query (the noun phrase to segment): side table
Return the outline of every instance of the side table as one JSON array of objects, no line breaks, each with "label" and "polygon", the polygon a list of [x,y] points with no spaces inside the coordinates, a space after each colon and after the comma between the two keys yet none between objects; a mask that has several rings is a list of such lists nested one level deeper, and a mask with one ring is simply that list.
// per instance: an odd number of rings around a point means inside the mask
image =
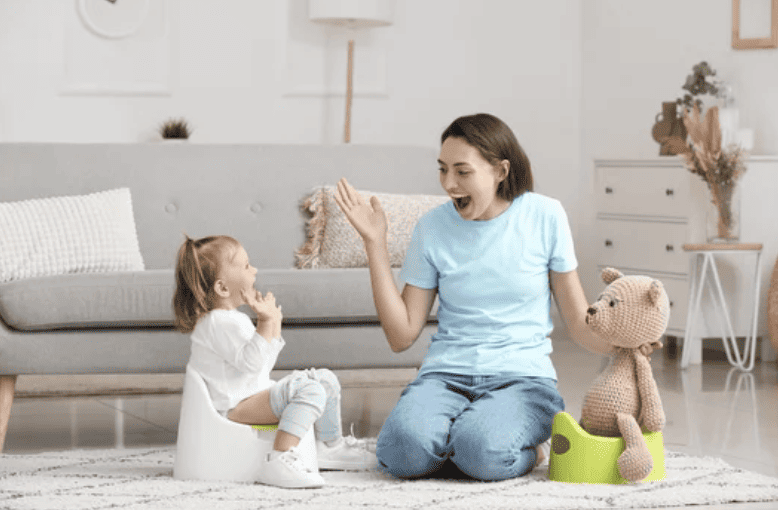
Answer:
[{"label": "side table", "polygon": [[[702,347],[702,338],[694,336],[694,327],[700,311],[702,293],[706,284],[721,327],[726,356],[730,364],[744,371],[752,371],[755,362],[757,325],[760,291],[760,261],[763,245],[759,243],[708,243],[706,244],[684,244],[683,249],[694,256],[690,278],[689,302],[681,362],[681,367],[685,368],[691,363],[701,363]],[[756,263],[753,288],[754,289],[751,334],[746,337],[742,355],[738,346],[723,291],[714,254],[755,254]]]}]

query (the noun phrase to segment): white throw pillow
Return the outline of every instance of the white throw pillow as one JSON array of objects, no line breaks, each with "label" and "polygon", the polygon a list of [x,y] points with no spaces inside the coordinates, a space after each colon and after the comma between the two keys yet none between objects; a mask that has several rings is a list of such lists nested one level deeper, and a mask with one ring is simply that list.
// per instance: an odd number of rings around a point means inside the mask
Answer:
[{"label": "white throw pillow", "polygon": [[0,203],[0,283],[26,278],[73,273],[124,271],[144,271],[144,263],[140,252],[129,188],[122,188],[85,195],[57,197]]}]

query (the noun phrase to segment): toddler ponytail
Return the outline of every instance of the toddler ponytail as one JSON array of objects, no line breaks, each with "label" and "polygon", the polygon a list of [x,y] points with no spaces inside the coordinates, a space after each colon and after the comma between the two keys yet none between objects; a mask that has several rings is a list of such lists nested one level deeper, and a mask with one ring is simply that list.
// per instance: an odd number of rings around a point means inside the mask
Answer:
[{"label": "toddler ponytail", "polygon": [[173,299],[173,307],[175,318],[175,329],[183,333],[191,333],[200,317],[213,310],[213,291],[223,253],[226,248],[240,246],[236,240],[227,236],[212,236],[194,240],[185,234],[185,240],[179,250],[175,272],[176,289]]}]

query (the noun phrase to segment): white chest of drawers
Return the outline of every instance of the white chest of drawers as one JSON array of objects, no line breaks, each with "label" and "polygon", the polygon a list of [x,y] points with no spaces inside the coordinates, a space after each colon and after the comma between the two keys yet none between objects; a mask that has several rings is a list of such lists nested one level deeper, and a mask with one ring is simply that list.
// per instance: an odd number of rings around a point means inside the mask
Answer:
[{"label": "white chest of drawers", "polygon": [[685,169],[678,158],[663,158],[655,160],[595,160],[596,204],[597,209],[594,253],[599,271],[608,266],[616,268],[626,274],[641,274],[654,277],[663,282],[671,302],[671,313],[667,335],[683,336],[687,308],[689,281],[689,258],[682,248],[683,244],[702,236],[700,229],[703,224],[699,206],[704,190],[704,183]]},{"label": "white chest of drawers", "polygon": [[[700,178],[686,170],[679,157],[660,157],[643,160],[595,160],[596,229],[590,238],[597,245],[589,249],[595,258],[598,271],[607,266],[615,267],[627,274],[643,274],[655,277],[663,282],[672,303],[668,335],[682,338],[685,333],[689,286],[690,257],[682,248],[682,243],[705,243],[706,186]],[[762,274],[758,334],[767,339],[767,294],[774,265],[778,257],[778,156],[750,156],[747,165],[747,171],[741,181],[741,241],[763,243],[761,270]],[[733,317],[736,337],[748,335],[751,302],[752,264],[722,256],[720,271],[724,288]],[[719,336],[720,330],[705,323],[716,321],[711,314],[699,326],[702,337]],[[776,356],[769,341],[759,341],[762,360],[775,360]],[[722,344],[713,341],[714,348]]]}]

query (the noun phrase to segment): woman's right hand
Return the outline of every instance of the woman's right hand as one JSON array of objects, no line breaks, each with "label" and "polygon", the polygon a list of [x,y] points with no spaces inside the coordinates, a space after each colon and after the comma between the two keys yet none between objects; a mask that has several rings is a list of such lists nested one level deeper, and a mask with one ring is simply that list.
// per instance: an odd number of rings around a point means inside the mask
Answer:
[{"label": "woman's right hand", "polygon": [[378,199],[374,195],[367,203],[360,195],[343,177],[338,183],[335,195],[335,200],[349,221],[365,242],[381,240],[385,240],[387,232],[387,218]]}]

